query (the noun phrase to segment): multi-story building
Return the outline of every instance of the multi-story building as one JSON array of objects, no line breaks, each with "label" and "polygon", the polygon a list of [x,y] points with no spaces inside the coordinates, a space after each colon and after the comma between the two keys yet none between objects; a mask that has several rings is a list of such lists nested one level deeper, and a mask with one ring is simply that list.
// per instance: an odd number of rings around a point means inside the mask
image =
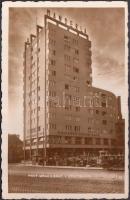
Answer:
[{"label": "multi-story building", "polygon": [[117,123],[119,110],[116,96],[112,93],[92,86],[92,78],[91,43],[85,30],[84,32],[78,29],[77,23],[74,29],[71,20],[69,25],[65,17],[65,23],[62,22],[61,16],[59,16],[59,20],[57,20],[54,13],[54,17],[50,16],[49,10],[46,16],[45,14],[44,27],[42,27],[37,25],[36,35],[30,35],[30,39],[25,42],[24,61],[24,147],[26,158],[32,158],[33,155],[40,156],[44,153],[44,157],[55,154],[68,154],[72,153],[77,154],[85,152],[97,152],[102,149],[106,149],[111,151],[115,149],[116,139],[116,133],[115,124]]}]

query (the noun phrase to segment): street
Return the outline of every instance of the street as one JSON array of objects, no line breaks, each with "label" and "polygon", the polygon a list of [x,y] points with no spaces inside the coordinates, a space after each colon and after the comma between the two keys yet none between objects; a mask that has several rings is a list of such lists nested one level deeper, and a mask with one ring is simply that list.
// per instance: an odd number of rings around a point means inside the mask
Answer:
[{"label": "street", "polygon": [[60,193],[123,193],[124,183],[123,176],[124,178],[124,172],[116,171],[109,171],[102,169],[96,169],[78,168],[68,167],[70,168],[64,167],[52,167],[34,166],[14,165],[9,165],[9,192],[16,193],[39,193],[37,192],[46,193],[51,193],[55,192]]}]

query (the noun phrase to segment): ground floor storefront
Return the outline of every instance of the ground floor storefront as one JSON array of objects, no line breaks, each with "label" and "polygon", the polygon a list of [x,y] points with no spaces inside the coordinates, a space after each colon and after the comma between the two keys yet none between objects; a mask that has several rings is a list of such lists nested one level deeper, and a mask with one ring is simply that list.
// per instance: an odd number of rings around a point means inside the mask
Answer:
[{"label": "ground floor storefront", "polygon": [[38,164],[44,165],[63,166],[84,166],[88,165],[93,166],[100,166],[101,162],[101,155],[100,157],[101,152],[104,152],[108,154],[109,155],[122,155],[122,151],[118,149],[110,148],[112,149],[92,148],[47,148],[45,149],[35,149],[29,150],[25,152],[25,160],[29,160],[32,161],[33,164],[37,163]]}]

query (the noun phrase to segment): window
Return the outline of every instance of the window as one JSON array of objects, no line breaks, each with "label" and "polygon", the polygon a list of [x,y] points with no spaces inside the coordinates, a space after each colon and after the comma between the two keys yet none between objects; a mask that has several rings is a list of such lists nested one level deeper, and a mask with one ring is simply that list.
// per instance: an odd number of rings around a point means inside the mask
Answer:
[{"label": "window", "polygon": [[99,110],[96,110],[96,114],[99,114]]},{"label": "window", "polygon": [[40,125],[38,128],[38,131],[42,130],[41,129]]},{"label": "window", "polygon": [[77,107],[75,108],[77,113],[78,112],[80,111],[80,107]]},{"label": "window", "polygon": [[65,94],[65,102],[66,100],[68,103],[68,99],[70,102],[71,98],[71,95],[69,94]]},{"label": "window", "polygon": [[73,86],[73,88],[75,92],[79,92],[79,87],[75,86]]},{"label": "window", "polygon": [[65,108],[65,110],[70,111],[72,107],[70,106],[72,105],[66,105]]},{"label": "window", "polygon": [[66,61],[70,61],[70,58],[72,58],[68,55],[64,55],[65,62]]},{"label": "window", "polygon": [[86,81],[86,82],[89,87],[91,82],[90,81]]},{"label": "window", "polygon": [[67,144],[71,144],[72,142],[72,138],[67,136],[65,138],[65,143]]},{"label": "window", "polygon": [[71,99],[71,95],[69,96],[70,95],[66,96],[65,97],[65,101],[64,101],[66,106],[71,105],[72,105]]},{"label": "window", "polygon": [[66,115],[65,118],[65,120],[70,121],[72,119],[71,115]]},{"label": "window", "polygon": [[105,130],[102,130],[103,135],[104,134],[107,134],[107,130],[103,129]]},{"label": "window", "polygon": [[103,94],[102,92],[101,96],[102,98],[106,98],[106,94]]},{"label": "window", "polygon": [[80,130],[80,126],[74,126],[74,128],[75,132],[79,132]]},{"label": "window", "polygon": [[80,107],[80,97],[74,96],[73,97],[73,105],[78,107],[79,105]]},{"label": "window", "polygon": [[64,39],[67,40],[70,38],[66,35],[64,35]]},{"label": "window", "polygon": [[49,30],[49,34],[51,37],[55,37],[56,33],[56,30],[54,28],[50,28]]},{"label": "window", "polygon": [[75,77],[74,75],[73,80],[78,81],[79,79],[76,75]]},{"label": "window", "polygon": [[102,102],[102,107],[106,107],[106,103],[104,102]]},{"label": "window", "polygon": [[65,44],[64,47],[65,50],[70,51],[71,48],[70,47],[68,44]]},{"label": "window", "polygon": [[52,80],[49,81],[49,86],[53,87],[54,85],[55,87],[56,82]]},{"label": "window", "polygon": [[96,145],[100,145],[100,142],[101,144],[100,138],[96,138]]},{"label": "window", "polygon": [[55,46],[56,42],[55,40],[51,39],[49,39],[49,44]]},{"label": "window", "polygon": [[92,138],[85,138],[85,144],[92,145],[93,141]]},{"label": "window", "polygon": [[49,125],[50,129],[56,129],[56,124],[50,123]]},{"label": "window", "polygon": [[67,125],[65,126],[67,131],[70,130],[68,131],[72,130],[72,126],[71,125]]},{"label": "window", "polygon": [[104,145],[108,145],[108,139],[105,138],[104,141]]},{"label": "window", "polygon": [[106,115],[106,111],[102,111],[102,115],[105,116]]},{"label": "window", "polygon": [[79,55],[79,50],[75,49],[75,54],[78,55]]},{"label": "window", "polygon": [[56,50],[54,50],[50,48],[50,51],[51,55],[55,56],[56,54]]},{"label": "window", "polygon": [[52,120],[52,118],[56,118],[56,113],[49,113],[49,116]]},{"label": "window", "polygon": [[67,84],[65,84],[65,89],[69,89],[69,85]]},{"label": "window", "polygon": [[81,121],[80,120],[80,117],[74,117],[74,121],[77,122]]},{"label": "window", "polygon": [[75,67],[73,67],[73,71],[77,73],[79,73],[79,69]]},{"label": "window", "polygon": [[36,128],[32,128],[31,131],[31,133],[34,133],[36,130]]},{"label": "window", "polygon": [[50,101],[49,100],[49,104],[50,108],[56,108],[56,104],[57,106],[56,102]]},{"label": "window", "polygon": [[56,76],[56,71],[51,71],[51,75],[54,76]]},{"label": "window", "polygon": [[74,66],[77,66],[79,62],[79,59],[77,58],[73,58],[73,62]]},{"label": "window", "polygon": [[55,66],[56,65],[56,61],[51,59],[50,62],[51,65]]},{"label": "window", "polygon": [[92,109],[88,109],[88,113],[92,115],[94,112],[94,110]]},{"label": "window", "polygon": [[89,124],[93,124],[94,123],[94,119],[92,118],[88,118],[88,122]]},{"label": "window", "polygon": [[83,138],[79,137],[76,137],[75,140],[75,144],[81,144],[81,139]]},{"label": "window", "polygon": [[49,96],[54,97],[56,96],[56,92],[54,91],[49,91]]},{"label": "window", "polygon": [[88,127],[88,133],[91,133],[91,127]]},{"label": "window", "polygon": [[104,125],[108,124],[107,123],[107,120],[103,120],[102,123]]},{"label": "window", "polygon": [[66,35],[64,35],[64,42],[67,44],[71,43],[70,42],[70,37]]},{"label": "window", "polygon": [[116,144],[116,140],[115,139],[111,139],[111,144],[112,146]]},{"label": "window", "polygon": [[34,61],[31,66],[32,68],[35,67],[35,63],[36,65],[35,61]]},{"label": "window", "polygon": [[70,72],[71,68],[71,66],[67,64],[65,64],[65,72]]},{"label": "window", "polygon": [[77,39],[73,39],[73,45],[78,45],[78,40]]}]

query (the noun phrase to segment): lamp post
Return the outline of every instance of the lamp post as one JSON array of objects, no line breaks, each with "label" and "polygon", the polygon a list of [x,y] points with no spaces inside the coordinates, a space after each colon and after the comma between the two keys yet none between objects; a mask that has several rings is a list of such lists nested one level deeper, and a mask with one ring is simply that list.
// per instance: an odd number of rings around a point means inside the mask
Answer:
[{"label": "lamp post", "polygon": [[45,133],[43,128],[43,157],[44,161],[43,159],[43,165],[46,166],[46,138]]}]

